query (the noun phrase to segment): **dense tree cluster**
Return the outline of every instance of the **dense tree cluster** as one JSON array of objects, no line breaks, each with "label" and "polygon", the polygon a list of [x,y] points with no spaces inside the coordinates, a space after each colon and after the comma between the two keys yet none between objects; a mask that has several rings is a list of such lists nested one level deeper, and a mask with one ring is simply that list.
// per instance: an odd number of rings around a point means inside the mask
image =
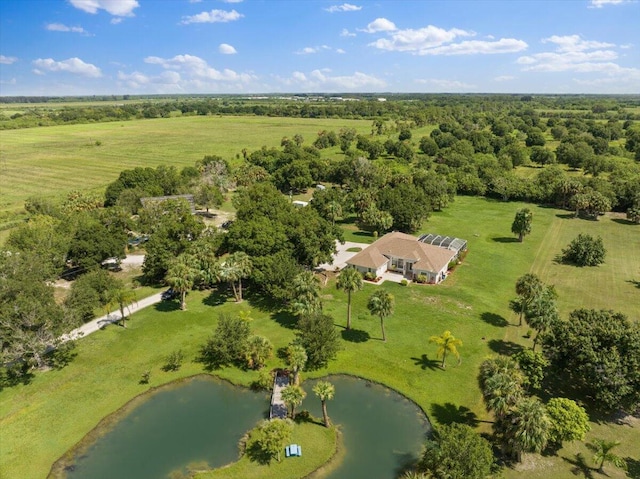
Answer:
[{"label": "dense tree cluster", "polygon": [[554,322],[544,341],[544,350],[552,365],[570,377],[573,384],[586,393],[600,410],[608,411],[620,408],[630,411],[635,410],[640,404],[640,327],[620,313],[604,310],[581,309],[572,312],[568,320]]}]

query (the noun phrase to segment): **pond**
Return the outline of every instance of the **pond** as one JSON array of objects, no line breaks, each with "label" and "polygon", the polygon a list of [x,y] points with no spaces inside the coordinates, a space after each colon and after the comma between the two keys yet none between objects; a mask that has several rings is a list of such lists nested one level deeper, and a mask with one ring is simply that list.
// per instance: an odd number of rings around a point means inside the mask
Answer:
[{"label": "pond", "polygon": [[238,440],[260,420],[268,415],[269,402],[267,396],[214,379],[198,378],[164,388],[152,395],[117,423],[114,428],[102,437],[77,460],[67,477],[71,479],[110,479],[117,478],[156,479],[166,477],[173,471],[185,471],[188,464],[206,462],[212,467],[219,467],[238,459]]},{"label": "pond", "polygon": [[[340,425],[345,450],[345,454],[341,463],[327,477],[332,479],[349,478],[396,478],[403,469],[417,459],[426,435],[430,432],[430,425],[424,414],[415,404],[396,392],[385,387],[365,380],[348,376],[332,376],[326,379],[335,385],[335,398],[327,403],[328,414],[332,422]],[[302,384],[308,395],[302,406],[315,416],[322,417],[320,401],[311,390],[316,381],[309,380]]]},{"label": "pond", "polygon": [[[185,472],[189,464],[206,462],[210,467],[218,467],[234,461],[238,458],[237,444],[242,435],[268,414],[269,401],[265,394],[256,393],[219,380],[204,378],[197,378],[159,390],[118,421],[115,426],[86,450],[74,463],[66,476],[70,479],[96,479],[120,477],[134,477],[138,479],[155,479],[168,477],[173,472]],[[328,411],[333,423],[341,425],[345,452],[341,461],[328,477],[333,478],[358,477],[395,478],[404,465],[416,459],[429,425],[424,415],[417,406],[402,396],[382,386],[347,376],[333,376],[328,379],[336,386],[336,398],[328,403]],[[320,403],[311,390],[316,381],[308,381],[303,384],[308,396],[302,407],[321,418]]]}]

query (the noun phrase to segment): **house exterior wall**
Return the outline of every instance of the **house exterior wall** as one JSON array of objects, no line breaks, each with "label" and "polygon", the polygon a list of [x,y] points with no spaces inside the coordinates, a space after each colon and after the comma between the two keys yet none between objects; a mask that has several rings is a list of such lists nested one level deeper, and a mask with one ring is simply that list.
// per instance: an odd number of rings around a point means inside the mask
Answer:
[{"label": "house exterior wall", "polygon": [[380,277],[386,270],[387,272],[387,266],[386,264],[374,270],[373,268],[368,268],[354,265],[351,267],[353,267],[357,270],[363,275],[368,272],[372,272],[376,274],[376,277]]}]

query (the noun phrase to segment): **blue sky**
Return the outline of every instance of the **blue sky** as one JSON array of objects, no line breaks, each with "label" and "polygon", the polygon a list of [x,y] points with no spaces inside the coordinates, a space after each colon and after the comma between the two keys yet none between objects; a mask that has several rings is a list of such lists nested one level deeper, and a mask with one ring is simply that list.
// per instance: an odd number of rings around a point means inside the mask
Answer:
[{"label": "blue sky", "polygon": [[3,0],[0,4],[0,95],[55,95],[201,93],[354,92],[565,93],[640,93],[640,0],[474,1],[384,1],[244,0]]}]

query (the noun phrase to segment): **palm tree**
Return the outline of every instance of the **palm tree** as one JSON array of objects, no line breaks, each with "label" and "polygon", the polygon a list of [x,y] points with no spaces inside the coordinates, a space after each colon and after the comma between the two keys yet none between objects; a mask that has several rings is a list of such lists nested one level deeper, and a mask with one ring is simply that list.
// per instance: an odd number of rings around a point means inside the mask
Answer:
[{"label": "palm tree", "polygon": [[168,284],[176,291],[180,294],[181,299],[180,306],[180,310],[186,310],[186,293],[193,288],[195,278],[199,271],[191,264],[192,262],[190,258],[180,256],[169,265],[165,279]]},{"label": "palm tree", "polygon": [[450,331],[446,331],[440,336],[431,336],[428,342],[438,344],[437,357],[442,356],[442,360],[441,367],[444,369],[446,366],[445,362],[447,353],[450,353],[457,357],[460,363],[460,356],[457,350],[457,346],[461,346],[463,342],[459,339],[456,339],[451,333]]},{"label": "palm tree", "polygon": [[532,300],[528,306],[524,311],[525,318],[530,327],[536,330],[537,332],[533,342],[533,350],[535,350],[540,334],[545,332],[553,323],[559,319],[558,309],[556,304],[557,294],[553,286],[543,287],[542,292]]},{"label": "palm tree", "polygon": [[384,319],[393,313],[394,299],[393,295],[383,290],[379,290],[370,296],[367,306],[371,314],[379,317],[380,319],[381,328],[383,341],[386,342],[386,338],[384,326]]},{"label": "palm tree", "polygon": [[287,365],[291,367],[293,370],[294,375],[293,380],[294,385],[299,385],[299,374],[301,370],[305,367],[308,357],[305,349],[300,345],[296,344],[292,344],[287,347]]},{"label": "palm tree", "polygon": [[622,457],[618,456],[611,452],[612,449],[620,445],[620,441],[609,441],[597,438],[591,442],[586,444],[587,448],[593,452],[594,454],[593,458],[594,462],[598,463],[598,470],[600,473],[604,473],[603,469],[605,461],[614,465],[614,466],[622,469],[626,469],[626,462]]},{"label": "palm tree", "polygon": [[282,389],[281,393],[281,397],[283,401],[291,410],[291,419],[295,419],[295,408],[300,405],[306,396],[305,392],[300,386],[296,385],[290,385]]},{"label": "palm tree", "polygon": [[273,349],[273,345],[266,337],[255,335],[249,338],[248,343],[247,359],[248,367],[252,369],[258,369],[262,368],[267,360],[271,357]]},{"label": "palm tree", "polygon": [[122,326],[126,328],[125,318],[126,319],[124,310],[125,308],[129,309],[131,303],[136,303],[136,295],[133,290],[122,287],[114,290],[110,293],[109,298],[107,305],[107,309],[110,309],[115,306],[119,308],[121,315],[121,320]]},{"label": "palm tree", "polygon": [[347,324],[346,329],[351,330],[351,293],[362,289],[363,285],[362,274],[354,268],[348,267],[343,270],[339,276],[336,285],[337,289],[347,292],[348,296]]},{"label": "palm tree", "polygon": [[316,395],[321,401],[323,415],[325,427],[330,427],[330,421],[327,412],[326,401],[333,399],[335,394],[335,389],[334,385],[326,381],[320,381],[313,387],[313,391]]},{"label": "palm tree", "polygon": [[[232,254],[219,263],[219,276],[222,281],[227,281],[231,284],[236,302],[242,302],[243,298],[242,293],[242,278],[248,277],[252,268],[251,258],[245,253],[240,251]],[[236,281],[238,284],[236,287]]]},{"label": "palm tree", "polygon": [[332,225],[335,225],[335,220],[342,216],[343,212],[341,204],[337,201],[333,200],[328,203],[327,207],[332,223]]},{"label": "palm tree", "polygon": [[515,216],[511,229],[512,233],[518,235],[519,242],[523,242],[524,236],[531,233],[531,226],[533,214],[527,207],[518,211]]},{"label": "palm tree", "polygon": [[515,287],[516,293],[519,297],[518,299],[520,307],[519,312],[519,326],[521,326],[524,312],[532,301],[542,292],[544,284],[542,282],[535,274],[528,273],[517,279]]},{"label": "palm tree", "polygon": [[291,305],[291,309],[293,313],[299,316],[305,316],[322,311],[322,305],[320,299],[320,282],[316,275],[311,271],[304,271],[296,276],[293,281],[293,286],[294,298]]},{"label": "palm tree", "polygon": [[242,278],[247,278],[250,274],[252,269],[252,265],[251,258],[244,252],[240,251],[232,254],[229,258],[233,263],[238,273],[238,302],[242,302],[243,298]]},{"label": "palm tree", "polygon": [[520,400],[511,411],[507,417],[505,423],[506,427],[505,436],[508,445],[510,449],[515,455],[518,461],[521,461],[522,452],[540,452],[546,447],[548,440],[551,426],[551,422],[546,413],[545,407],[537,398],[531,397],[527,397]]},{"label": "palm tree", "polygon": [[482,390],[486,404],[487,410],[494,412],[498,427],[502,426],[501,422],[507,415],[513,406],[523,397],[523,391],[521,383],[522,378],[521,374],[513,374],[507,371],[500,371],[487,378],[483,385]]}]

